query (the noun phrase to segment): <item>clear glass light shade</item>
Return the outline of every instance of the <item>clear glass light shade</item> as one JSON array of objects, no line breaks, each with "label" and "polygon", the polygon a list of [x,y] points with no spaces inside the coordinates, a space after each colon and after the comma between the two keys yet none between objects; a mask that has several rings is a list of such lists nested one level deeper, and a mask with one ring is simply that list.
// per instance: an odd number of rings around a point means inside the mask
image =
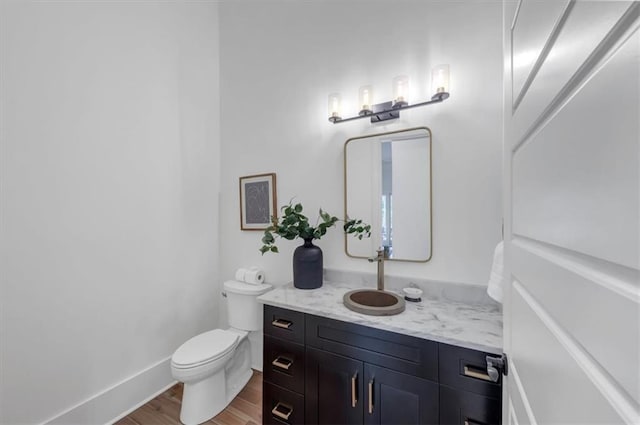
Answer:
[{"label": "clear glass light shade", "polygon": [[331,93],[328,98],[328,112],[329,120],[333,121],[342,119],[342,104],[341,97],[339,93]]},{"label": "clear glass light shade", "polygon": [[450,70],[448,64],[443,64],[435,67],[432,71],[432,91],[434,94],[445,93],[449,93],[449,80]]},{"label": "clear glass light shade", "polygon": [[371,113],[372,111],[373,95],[373,91],[372,86],[368,85],[360,87],[359,92],[359,103],[361,108],[360,113],[361,115]]},{"label": "clear glass light shade", "polygon": [[393,78],[393,96],[395,105],[404,105],[408,104],[409,80],[408,76],[403,75]]}]

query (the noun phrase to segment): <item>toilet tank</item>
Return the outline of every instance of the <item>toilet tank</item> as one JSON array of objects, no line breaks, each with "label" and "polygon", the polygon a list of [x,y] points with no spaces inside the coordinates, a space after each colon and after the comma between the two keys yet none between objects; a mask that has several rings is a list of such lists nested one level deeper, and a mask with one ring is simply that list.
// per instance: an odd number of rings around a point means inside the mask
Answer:
[{"label": "toilet tank", "polygon": [[263,306],[257,301],[257,297],[271,290],[273,286],[266,284],[254,285],[232,280],[227,281],[223,284],[227,299],[227,315],[230,327],[237,329],[248,331],[254,331],[262,329],[263,317]]}]

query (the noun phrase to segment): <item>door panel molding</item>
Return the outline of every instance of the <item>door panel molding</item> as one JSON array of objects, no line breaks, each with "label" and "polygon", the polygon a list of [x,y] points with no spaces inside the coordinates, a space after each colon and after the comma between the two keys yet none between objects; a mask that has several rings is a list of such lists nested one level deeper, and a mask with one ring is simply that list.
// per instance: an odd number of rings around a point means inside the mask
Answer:
[{"label": "door panel molding", "polygon": [[[509,405],[510,409],[514,409],[513,401],[517,400],[525,410],[529,425],[538,425],[537,421],[523,385],[517,368],[515,359],[511,358],[510,362],[509,379],[511,383],[509,387],[515,387],[519,390],[515,393],[519,397],[515,399],[510,394],[509,401]],[[517,424],[517,416],[515,413],[512,415],[515,419]]]},{"label": "door panel molding", "polygon": [[[514,153],[540,132],[570,100],[602,67],[619,49],[623,47],[638,29],[640,25],[640,2],[633,2],[606,35],[567,80],[565,84],[558,90],[554,97],[547,102],[546,106],[526,107],[533,110],[523,114],[524,102],[520,101],[518,111],[513,111],[514,128],[527,128],[520,133],[510,135],[512,142],[511,149]],[[538,70],[538,75],[542,74],[542,67]],[[535,78],[528,87],[534,83]],[[542,66],[547,65],[543,62]]]},{"label": "door panel molding", "polygon": [[[540,321],[551,335],[559,342],[561,346],[570,356],[588,379],[621,418],[629,425],[640,423],[640,407],[605,369],[569,334],[558,324],[518,280],[513,280],[513,289]],[[516,368],[512,367],[511,372],[517,376]],[[516,363],[515,355],[512,355],[512,363]]]},{"label": "door panel molding", "polygon": [[635,269],[587,255],[562,247],[533,239],[526,236],[513,233],[512,245],[547,261],[557,267],[562,268],[606,289],[634,302],[640,304],[640,271]]},{"label": "door panel molding", "polygon": [[511,425],[519,425],[519,420],[518,422],[517,416],[512,404],[511,405],[511,400],[509,400],[508,412],[509,418],[508,424]]},{"label": "door panel molding", "polygon": [[[513,93],[518,93],[512,104],[512,112],[515,112],[528,90],[547,57],[566,22],[575,3],[575,0],[567,0],[561,12],[556,18],[554,23],[541,49],[523,83],[521,88],[518,90],[513,86]],[[517,28],[517,15],[511,30],[511,40],[512,52],[514,47],[514,34]],[[512,53],[511,58],[511,64],[512,80],[513,82],[514,68],[513,59],[514,55]],[[549,4],[541,4],[544,8],[555,5],[551,3]],[[522,1],[521,1],[518,8],[518,14],[521,8]]]},{"label": "door panel molding", "polygon": [[[632,37],[626,42],[564,103],[534,136],[513,153],[512,174],[512,228],[513,232],[541,241],[629,267],[639,268],[638,220],[639,194],[637,190],[638,172],[638,137],[637,116],[640,111],[637,96],[639,86],[637,53],[640,42],[640,32],[634,32]],[[610,107],[603,107],[603,100],[612,102]]]},{"label": "door panel molding", "polygon": [[[519,283],[528,291],[563,330],[566,334],[570,334],[585,351],[608,372],[636,403],[640,403],[640,389],[637,379],[640,374],[640,366],[637,361],[640,356],[640,326],[638,320],[640,313],[640,287],[628,298],[621,295],[607,283],[618,280],[618,276],[608,275],[606,265],[594,258],[588,259],[590,268],[574,262],[571,254],[518,237],[514,242],[511,256],[514,273],[518,276]],[[630,271],[627,276],[630,280],[624,283],[632,287],[631,278],[640,276],[638,271]],[[626,326],[611,326],[610,323],[626,323]],[[589,306],[588,314],[584,314],[584,306]]]},{"label": "door panel molding", "polygon": [[[506,20],[509,14],[505,13],[504,20],[505,18],[506,22],[510,22],[509,28],[511,32],[512,33],[517,23],[518,16],[520,11],[523,0],[518,0],[518,1],[515,7],[515,10],[511,16],[511,20],[510,21]],[[504,8],[508,7],[507,3]],[[507,10],[506,8],[505,11]]]}]

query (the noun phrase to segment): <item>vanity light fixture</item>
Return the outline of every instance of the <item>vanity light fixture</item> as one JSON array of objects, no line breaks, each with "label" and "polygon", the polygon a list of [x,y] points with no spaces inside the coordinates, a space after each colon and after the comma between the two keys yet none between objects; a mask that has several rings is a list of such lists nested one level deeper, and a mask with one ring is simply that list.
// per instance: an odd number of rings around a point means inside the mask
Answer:
[{"label": "vanity light fixture", "polygon": [[334,124],[369,117],[372,123],[399,118],[401,110],[423,106],[441,102],[449,98],[449,65],[438,65],[432,71],[432,90],[435,94],[431,98],[431,100],[414,104],[409,104],[408,100],[409,90],[409,80],[407,76],[399,76],[394,78],[392,87],[393,97],[393,101],[389,101],[372,105],[373,93],[372,86],[364,86],[359,89],[359,105],[362,107],[357,116],[346,118],[342,118],[341,104],[341,98],[339,93],[332,93],[329,97],[329,121]]}]

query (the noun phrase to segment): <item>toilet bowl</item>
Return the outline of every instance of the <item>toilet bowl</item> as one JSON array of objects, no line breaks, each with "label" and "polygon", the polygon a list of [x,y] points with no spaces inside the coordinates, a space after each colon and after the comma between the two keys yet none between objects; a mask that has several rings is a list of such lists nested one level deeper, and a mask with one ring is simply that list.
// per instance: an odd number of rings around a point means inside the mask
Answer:
[{"label": "toilet bowl", "polygon": [[262,326],[262,306],[257,301],[257,297],[271,289],[271,285],[253,285],[232,281],[223,283],[228,302],[227,313],[231,327],[225,330],[216,329],[202,333],[188,340],[177,349],[171,358],[171,372],[174,379],[184,383],[183,395],[180,416],[180,421],[186,425],[199,424],[208,420],[222,411],[244,387],[252,376],[251,363],[251,349],[248,336],[250,331],[260,330]]}]

